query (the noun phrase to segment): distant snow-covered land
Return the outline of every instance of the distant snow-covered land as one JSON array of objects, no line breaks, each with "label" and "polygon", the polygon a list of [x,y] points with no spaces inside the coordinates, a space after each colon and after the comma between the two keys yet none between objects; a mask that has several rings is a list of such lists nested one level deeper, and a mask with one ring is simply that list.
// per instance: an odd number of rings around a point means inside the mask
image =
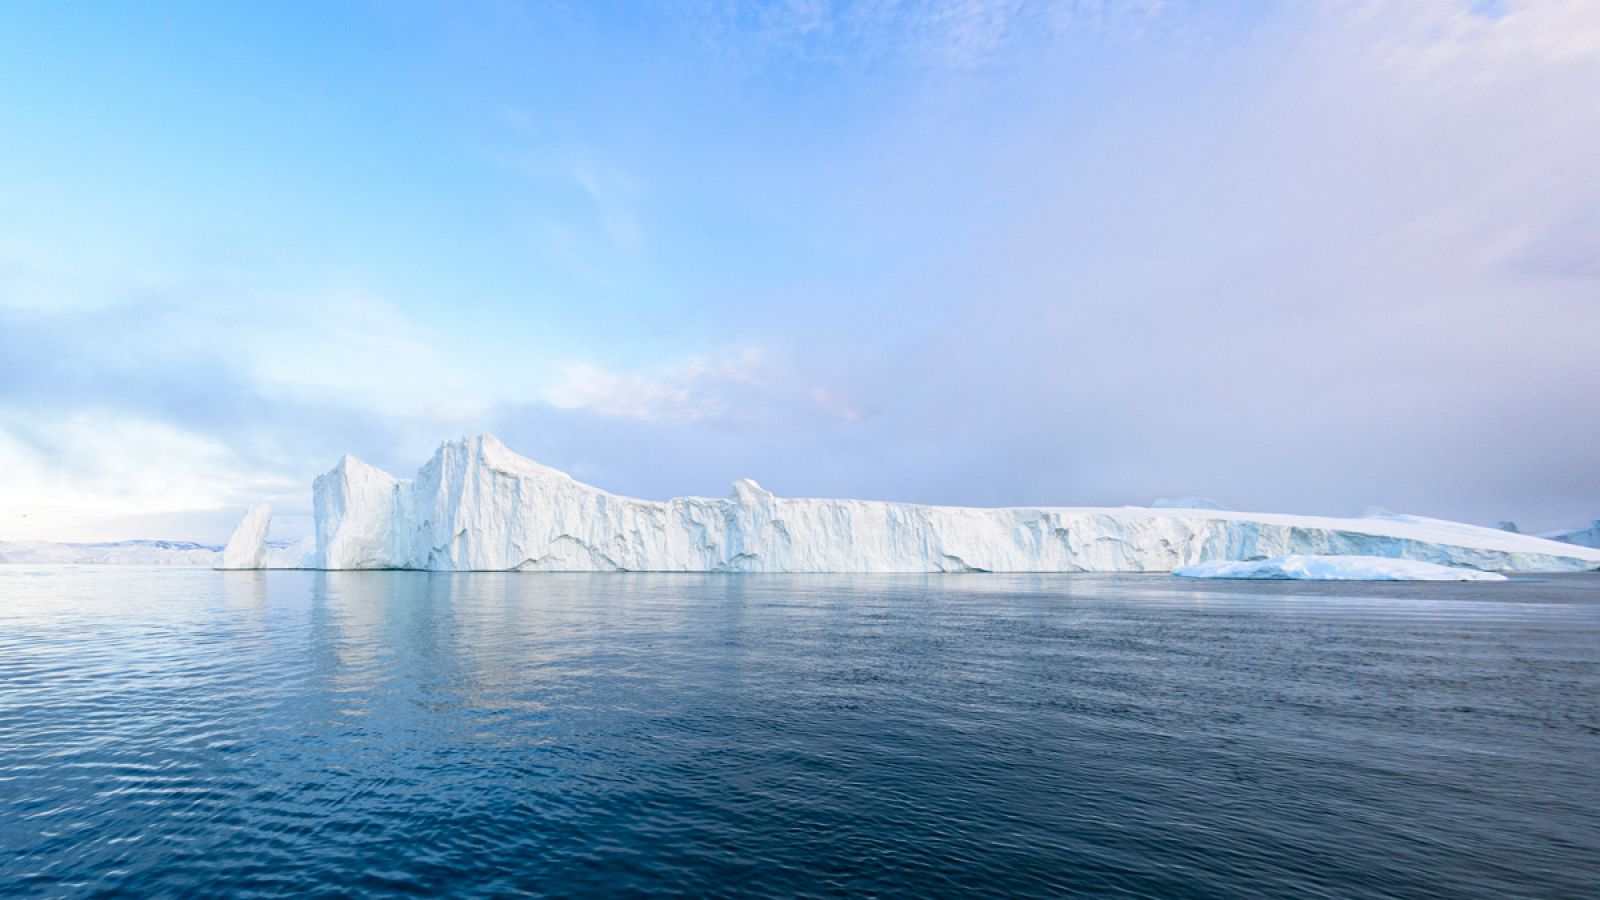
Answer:
[{"label": "distant snow-covered land", "polygon": [[114,564],[211,566],[217,563],[222,548],[189,542],[152,540],[131,540],[111,543],[56,543],[40,541],[0,541],[0,563],[57,564]]},{"label": "distant snow-covered land", "polygon": [[961,508],[874,501],[778,498],[749,479],[735,483],[728,497],[651,501],[615,495],[513,453],[491,435],[445,442],[413,480],[401,480],[349,456],[314,482],[315,542],[275,551],[265,544],[271,510],[258,506],[242,521],[219,562],[224,567],[309,567],[331,569],[749,572],[1162,572],[1214,560],[1250,561],[1293,555],[1383,557],[1488,571],[1549,572],[1600,570],[1600,550],[1485,527],[1386,513],[1357,519],[1240,512],[1206,508]]},{"label": "distant snow-covered land", "polygon": [[[70,543],[23,540],[0,541],[0,564],[69,565],[159,565],[215,568],[223,563],[223,547],[184,541],[148,540],[90,543]],[[304,556],[296,552],[310,546],[309,539],[302,543],[268,541],[265,548],[266,567],[270,568],[273,561],[291,557],[298,563],[304,562]]]}]

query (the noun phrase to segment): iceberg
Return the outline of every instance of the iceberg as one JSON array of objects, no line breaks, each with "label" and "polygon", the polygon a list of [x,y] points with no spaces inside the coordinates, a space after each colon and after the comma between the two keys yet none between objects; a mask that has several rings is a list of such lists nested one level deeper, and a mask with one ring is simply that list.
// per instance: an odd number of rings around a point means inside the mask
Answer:
[{"label": "iceberg", "polygon": [[260,504],[250,508],[230,537],[221,554],[218,568],[231,569],[263,569],[267,556],[267,537],[271,515],[270,504]]},{"label": "iceberg", "polygon": [[[296,549],[304,566],[326,569],[723,572],[728,573],[1159,572],[1213,560],[1257,560],[1294,554],[1375,556],[1484,570],[1527,572],[1600,570],[1600,551],[1477,526],[1407,516],[1349,519],[1187,508],[964,508],[863,500],[778,498],[750,479],[737,481],[725,499],[685,497],[658,502],[616,495],[518,455],[490,435],[445,442],[411,480],[402,480],[348,455],[313,483],[315,545]],[[249,539],[234,559],[253,559],[254,530],[240,528]],[[294,564],[291,552],[263,561],[267,567]]]},{"label": "iceberg", "polygon": [[291,544],[281,544],[268,541],[271,517],[270,504],[260,504],[250,508],[217,558],[215,568],[232,570],[243,569],[294,569],[317,568],[314,542],[310,537]]},{"label": "iceberg", "polygon": [[1216,579],[1406,581],[1506,581],[1506,576],[1497,573],[1437,564],[1410,559],[1367,556],[1288,555],[1269,559],[1249,561],[1215,560],[1177,568],[1172,575],[1189,578]]},{"label": "iceberg", "polygon": [[1547,539],[1578,546],[1593,548],[1600,548],[1600,519],[1594,519],[1588,526],[1546,533],[1541,536]]}]

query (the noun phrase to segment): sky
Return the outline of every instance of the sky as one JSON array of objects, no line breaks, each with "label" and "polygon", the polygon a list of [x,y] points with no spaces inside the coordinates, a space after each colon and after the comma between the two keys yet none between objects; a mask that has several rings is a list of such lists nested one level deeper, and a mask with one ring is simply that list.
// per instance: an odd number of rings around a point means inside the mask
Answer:
[{"label": "sky", "polygon": [[967,505],[1144,505],[1159,497],[1205,496],[1242,510],[1356,515],[1369,506],[1481,523],[1510,519],[1532,532],[1600,517],[1600,4],[1589,0],[1219,3],[1176,0],[952,0],[948,2],[341,2],[68,4],[16,0],[0,25],[0,540],[224,539],[248,504],[272,502],[275,539],[310,533],[309,481],[347,452],[406,477],[445,439],[491,431],[519,452],[612,491],[640,496],[720,495],[745,476],[783,496],[842,496]]}]

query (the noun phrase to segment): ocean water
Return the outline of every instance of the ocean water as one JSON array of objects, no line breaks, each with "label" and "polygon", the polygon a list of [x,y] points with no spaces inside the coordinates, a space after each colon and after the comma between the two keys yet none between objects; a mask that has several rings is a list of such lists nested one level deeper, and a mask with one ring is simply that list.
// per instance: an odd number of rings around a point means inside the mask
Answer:
[{"label": "ocean water", "polygon": [[1551,577],[1500,584],[1271,584],[1105,576],[842,577],[324,573],[0,566],[0,893],[15,895],[689,894],[694,895],[1105,895],[1180,897],[1576,897],[1600,893],[1600,576]]}]

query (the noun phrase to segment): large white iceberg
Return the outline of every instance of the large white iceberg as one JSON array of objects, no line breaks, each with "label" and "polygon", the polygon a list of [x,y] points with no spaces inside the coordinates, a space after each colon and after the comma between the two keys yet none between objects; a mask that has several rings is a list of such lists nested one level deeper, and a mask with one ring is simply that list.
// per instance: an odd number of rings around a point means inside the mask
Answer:
[{"label": "large white iceberg", "polygon": [[1488,528],[1410,517],[1346,519],[1192,509],[1100,508],[960,508],[873,501],[778,498],[748,479],[735,483],[728,497],[649,501],[611,494],[517,455],[490,436],[446,442],[412,480],[405,482],[349,456],[314,482],[315,542],[304,565],[330,569],[747,572],[1162,572],[1211,559],[1248,560],[1295,554],[1382,556],[1487,570],[1520,571],[1580,571],[1600,568],[1600,552]]},{"label": "large white iceberg", "polygon": [[1176,568],[1172,574],[1181,577],[1223,579],[1406,581],[1506,581],[1506,576],[1497,573],[1437,564],[1410,559],[1364,556],[1288,555],[1271,559],[1248,561],[1214,560]]}]

